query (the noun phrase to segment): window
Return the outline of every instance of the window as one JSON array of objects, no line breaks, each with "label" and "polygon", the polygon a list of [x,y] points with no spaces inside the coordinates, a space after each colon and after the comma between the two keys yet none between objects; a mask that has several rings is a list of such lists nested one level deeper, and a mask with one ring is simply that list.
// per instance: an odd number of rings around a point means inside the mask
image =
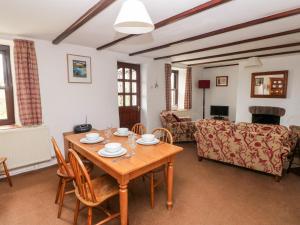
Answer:
[{"label": "window", "polygon": [[172,70],[171,77],[171,104],[172,108],[177,108],[178,106],[178,75],[179,71],[177,70]]},{"label": "window", "polygon": [[14,124],[15,120],[14,115],[14,108],[13,93],[12,78],[11,73],[10,54],[10,50],[9,46],[0,45],[0,125],[9,125]]}]

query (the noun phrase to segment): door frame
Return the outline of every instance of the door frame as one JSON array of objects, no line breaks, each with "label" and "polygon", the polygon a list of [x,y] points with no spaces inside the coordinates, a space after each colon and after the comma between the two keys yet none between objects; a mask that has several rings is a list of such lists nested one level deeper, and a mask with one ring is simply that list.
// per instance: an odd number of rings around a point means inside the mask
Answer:
[{"label": "door frame", "polygon": [[[120,124],[121,122],[120,109],[128,109],[133,108],[131,109],[137,108],[139,113],[139,123],[141,120],[141,79],[140,64],[138,64],[123,62],[117,61],[117,70],[120,68],[128,68],[133,69],[135,70],[137,75],[136,77],[137,93],[136,91],[137,101],[137,105],[135,106],[125,106],[125,94],[126,96],[125,90],[125,81],[126,83],[125,77],[125,73],[123,70],[123,79],[117,79],[117,82],[122,81],[124,82],[123,85],[123,106],[118,106],[119,110],[119,114]],[[131,103],[129,104],[132,104],[132,96],[131,99]],[[131,97],[132,95],[132,89],[131,91]],[[119,93],[118,91],[118,95],[119,97]],[[130,81],[132,81],[131,78]]]}]

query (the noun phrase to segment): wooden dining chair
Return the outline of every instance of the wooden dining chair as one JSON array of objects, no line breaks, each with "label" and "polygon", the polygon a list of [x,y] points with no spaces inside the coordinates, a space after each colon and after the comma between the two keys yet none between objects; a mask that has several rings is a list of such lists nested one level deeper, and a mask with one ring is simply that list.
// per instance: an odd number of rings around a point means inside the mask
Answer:
[{"label": "wooden dining chair", "polygon": [[135,134],[142,135],[146,133],[146,129],[144,125],[140,123],[135,123],[131,130],[131,131],[135,133]]},{"label": "wooden dining chair", "polygon": [[156,138],[163,142],[170,143],[168,144],[173,144],[173,139],[172,135],[169,130],[168,130],[164,128],[157,128],[152,131],[152,134],[154,134]]},{"label": "wooden dining chair", "polygon": [[[150,181],[150,202],[151,208],[154,208],[154,194],[155,188],[159,186],[165,179],[165,183],[167,179],[167,166],[165,165],[162,166],[153,170],[146,175],[147,179],[148,177]],[[173,144],[173,139],[172,135],[167,129],[163,128],[157,128],[153,130],[152,134],[154,134],[156,138],[163,142],[170,143],[168,144]],[[155,177],[160,174],[162,174],[164,175],[164,179],[160,179],[156,180]]]},{"label": "wooden dining chair", "polygon": [[119,194],[119,190],[117,182],[113,178],[106,174],[91,180],[91,179],[86,169],[77,153],[73,150],[69,148],[69,158],[72,168],[74,172],[75,192],[77,198],[75,211],[74,216],[74,225],[76,225],[80,209],[80,203],[81,203],[88,208],[88,218],[87,224],[90,225],[92,224],[92,212],[93,208],[97,208],[103,211],[107,216],[106,218],[96,224],[99,225],[103,224],[115,218],[120,216],[120,212],[112,214],[108,210],[100,205],[105,202],[111,198]]},{"label": "wooden dining chair", "polygon": [[7,158],[3,157],[0,157],[0,165],[4,166],[3,167],[3,170],[4,174],[6,177],[11,188],[13,186],[12,183],[12,181],[7,167],[6,162]]},{"label": "wooden dining chair", "polygon": [[58,165],[57,175],[59,178],[59,182],[56,196],[55,201],[56,205],[57,203],[59,204],[59,208],[58,212],[57,217],[60,218],[63,204],[65,195],[67,194],[74,193],[74,190],[68,191],[66,191],[66,185],[71,182],[73,181],[74,175],[73,171],[70,164],[66,162],[54,138],[51,139],[56,156]]}]

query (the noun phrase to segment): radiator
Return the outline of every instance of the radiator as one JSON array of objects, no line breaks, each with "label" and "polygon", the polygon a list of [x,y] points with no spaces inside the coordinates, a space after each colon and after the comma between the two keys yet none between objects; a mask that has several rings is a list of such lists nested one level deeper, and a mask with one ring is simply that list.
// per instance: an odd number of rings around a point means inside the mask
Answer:
[{"label": "radiator", "polygon": [[0,156],[7,157],[7,164],[10,169],[14,169],[50,160],[51,158],[51,152],[50,137],[48,129],[46,126],[38,126],[40,127],[20,128],[5,130],[0,130]]}]

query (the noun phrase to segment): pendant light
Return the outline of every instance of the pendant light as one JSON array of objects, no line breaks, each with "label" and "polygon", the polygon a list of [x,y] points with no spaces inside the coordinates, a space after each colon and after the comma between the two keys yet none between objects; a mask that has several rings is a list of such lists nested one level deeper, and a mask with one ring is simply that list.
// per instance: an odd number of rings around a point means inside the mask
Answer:
[{"label": "pendant light", "polygon": [[141,34],[150,32],[154,30],[154,25],[143,3],[139,0],[126,0],[123,4],[114,24],[114,29],[119,32],[129,34]]}]

